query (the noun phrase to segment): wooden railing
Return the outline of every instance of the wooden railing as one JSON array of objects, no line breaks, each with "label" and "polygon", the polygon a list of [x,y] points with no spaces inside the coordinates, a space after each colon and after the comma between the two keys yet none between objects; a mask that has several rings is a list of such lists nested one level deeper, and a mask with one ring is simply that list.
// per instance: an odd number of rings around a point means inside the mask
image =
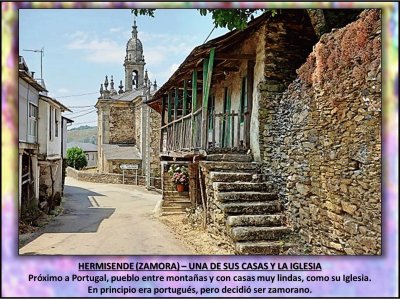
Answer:
[{"label": "wooden railing", "polygon": [[[210,150],[217,149],[249,149],[247,134],[247,124],[250,120],[250,114],[247,112],[241,114],[234,111],[227,113],[216,113],[213,111],[208,115],[207,128],[202,128],[202,110],[201,108],[194,112],[171,122],[165,125],[161,128],[161,151],[165,153],[172,152],[190,152],[202,149]],[[202,132],[207,131],[206,137],[205,148],[202,145]]]},{"label": "wooden railing", "polygon": [[248,149],[249,145],[246,136],[247,138],[248,133],[246,129],[247,128],[247,124],[250,120],[250,115],[248,112],[242,113],[238,113],[234,111],[226,113],[216,113],[212,111],[209,116],[209,123],[208,121],[209,130],[207,146],[207,149],[223,148],[230,149],[236,148],[237,149]]},{"label": "wooden railing", "polygon": [[201,147],[202,126],[202,110],[200,109],[193,114],[193,123],[192,136],[193,148],[196,149],[201,149],[202,145]]},{"label": "wooden railing", "polygon": [[201,128],[202,110],[198,109],[196,112],[192,113],[173,121],[166,125],[161,128],[162,144],[162,152],[183,151],[192,151],[201,148]]}]

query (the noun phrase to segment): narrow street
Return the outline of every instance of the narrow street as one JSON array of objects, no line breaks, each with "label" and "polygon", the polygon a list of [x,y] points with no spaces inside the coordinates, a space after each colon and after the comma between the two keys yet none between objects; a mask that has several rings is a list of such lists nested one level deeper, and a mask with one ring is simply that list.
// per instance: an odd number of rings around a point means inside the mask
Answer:
[{"label": "narrow street", "polygon": [[173,255],[192,254],[167,228],[152,215],[157,202],[161,199],[161,195],[155,192],[150,192],[141,186],[104,184],[84,182],[67,177],[65,184],[65,189],[63,201],[64,212],[49,223],[44,229],[42,234],[37,238],[20,249],[20,254],[33,255],[160,255]]}]

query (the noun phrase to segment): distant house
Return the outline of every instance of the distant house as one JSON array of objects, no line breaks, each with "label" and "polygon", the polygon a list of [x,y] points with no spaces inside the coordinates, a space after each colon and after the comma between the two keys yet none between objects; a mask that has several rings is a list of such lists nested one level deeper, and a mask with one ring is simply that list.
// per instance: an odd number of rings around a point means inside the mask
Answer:
[{"label": "distant house", "polygon": [[46,91],[33,77],[33,73],[30,72],[24,59],[21,55],[19,58],[19,95],[18,99],[19,103],[19,206],[20,208],[32,202],[37,203],[39,196],[39,180],[38,151],[39,147],[38,143],[39,99],[39,92]]},{"label": "distant house", "polygon": [[68,143],[67,144],[67,149],[74,147],[78,147],[82,149],[85,152],[88,164],[87,163],[87,167],[93,167],[97,166],[97,145],[91,143],[75,142],[70,142]]}]

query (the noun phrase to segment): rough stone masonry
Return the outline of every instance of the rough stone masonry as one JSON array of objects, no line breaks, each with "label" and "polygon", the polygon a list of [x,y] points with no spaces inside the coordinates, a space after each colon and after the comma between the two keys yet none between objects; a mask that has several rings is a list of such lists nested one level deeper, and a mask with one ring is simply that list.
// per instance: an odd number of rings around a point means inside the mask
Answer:
[{"label": "rough stone masonry", "polygon": [[378,8],[363,11],[358,20],[342,28],[323,35],[304,64],[297,71],[299,77],[287,87],[272,91],[267,81],[260,84],[259,89],[262,94],[260,102],[260,142],[264,173],[273,180],[279,191],[280,198],[287,208],[287,217],[290,223],[301,236],[303,241],[311,246],[312,254],[381,254],[381,69],[381,12]]}]

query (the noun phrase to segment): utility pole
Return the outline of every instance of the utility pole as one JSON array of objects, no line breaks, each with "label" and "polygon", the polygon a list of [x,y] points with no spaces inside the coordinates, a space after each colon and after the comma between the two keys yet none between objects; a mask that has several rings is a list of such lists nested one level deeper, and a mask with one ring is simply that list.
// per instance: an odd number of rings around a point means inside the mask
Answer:
[{"label": "utility pole", "polygon": [[41,59],[40,60],[41,78],[39,79],[43,80],[42,62],[44,55],[44,48],[43,46],[41,50],[35,50],[25,49],[22,51],[28,51],[38,53],[42,54],[40,56]]}]

